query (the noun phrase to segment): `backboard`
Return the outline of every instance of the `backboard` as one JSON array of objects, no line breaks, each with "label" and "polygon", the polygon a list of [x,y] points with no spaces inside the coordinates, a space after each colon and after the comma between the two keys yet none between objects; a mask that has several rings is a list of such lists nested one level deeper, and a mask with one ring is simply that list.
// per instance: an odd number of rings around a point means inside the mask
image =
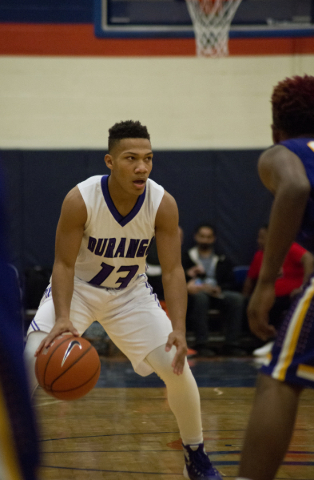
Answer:
[{"label": "backboard", "polygon": [[[194,32],[185,0],[95,0],[95,32],[97,37],[112,37],[121,38],[125,37],[152,38],[183,37],[194,37]],[[314,35],[314,0],[242,0],[231,25],[229,38],[241,38],[250,37],[303,36]]]}]

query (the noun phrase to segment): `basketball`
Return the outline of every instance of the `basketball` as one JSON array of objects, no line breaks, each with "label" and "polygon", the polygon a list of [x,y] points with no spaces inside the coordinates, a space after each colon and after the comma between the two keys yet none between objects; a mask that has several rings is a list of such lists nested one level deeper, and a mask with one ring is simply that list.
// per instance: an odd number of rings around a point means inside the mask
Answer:
[{"label": "basketball", "polygon": [[74,400],[82,397],[88,393],[96,384],[100,374],[101,365],[97,351],[86,339],[69,335],[63,335],[56,338],[48,348],[44,348],[37,357],[35,365],[35,373],[40,386],[50,395],[62,400]]}]

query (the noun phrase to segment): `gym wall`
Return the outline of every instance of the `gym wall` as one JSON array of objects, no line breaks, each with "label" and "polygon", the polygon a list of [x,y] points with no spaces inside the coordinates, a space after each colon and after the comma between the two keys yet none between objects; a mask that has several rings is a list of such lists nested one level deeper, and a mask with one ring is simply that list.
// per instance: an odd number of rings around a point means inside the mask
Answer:
[{"label": "gym wall", "polygon": [[[180,223],[185,233],[184,249],[191,246],[194,228],[201,222],[211,222],[217,227],[219,240],[217,247],[225,251],[236,265],[249,263],[256,247],[256,235],[259,227],[268,220],[271,196],[263,187],[258,177],[256,166],[260,150],[204,150],[192,151],[156,151],[151,178],[165,187],[175,198],[179,206]],[[109,173],[103,161],[104,152],[100,150],[1,150],[1,157],[7,179],[7,187],[10,224],[10,239],[13,262],[22,273],[27,268],[36,265],[51,267],[53,262],[55,231],[63,199],[67,192],[79,182],[92,175]]]},{"label": "gym wall", "polygon": [[[103,161],[106,151],[108,130],[115,122],[127,119],[138,119],[149,127],[155,156],[152,178],[163,185],[177,200],[180,213],[180,222],[185,232],[185,246],[190,246],[195,225],[204,220],[212,221],[218,228],[219,244],[236,264],[249,263],[254,252],[258,227],[268,220],[271,198],[258,179],[256,165],[260,152],[271,144],[271,125],[270,96],[274,85],[287,76],[306,73],[314,74],[314,38],[261,39],[233,40],[229,42],[230,57],[218,59],[195,58],[195,39],[136,39],[96,39],[91,17],[92,1],[83,0],[54,2],[64,14],[61,20],[51,13],[51,18],[42,17],[43,5],[53,8],[51,2],[37,1],[39,8],[29,17],[31,3],[5,0],[0,11],[0,87],[0,154],[7,178],[11,249],[14,263],[22,270],[36,264],[51,267],[53,260],[55,230],[63,197],[76,183],[91,175],[107,173]],[[11,11],[10,17],[4,17],[4,13]],[[83,11],[89,3],[89,11]]]}]

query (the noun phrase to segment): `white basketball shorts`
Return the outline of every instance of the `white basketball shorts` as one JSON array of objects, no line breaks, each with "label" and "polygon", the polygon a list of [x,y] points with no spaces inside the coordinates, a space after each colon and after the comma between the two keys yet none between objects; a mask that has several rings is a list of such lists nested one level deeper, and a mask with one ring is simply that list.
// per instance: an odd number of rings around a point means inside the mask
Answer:
[{"label": "white basketball shorts", "polygon": [[[70,319],[80,335],[96,320],[101,324],[110,338],[123,353],[129,358],[135,371],[142,376],[148,375],[154,371],[144,360],[150,352],[167,342],[168,337],[172,330],[171,322],[160,305],[157,298],[147,280],[146,274],[142,274],[128,287],[121,290],[96,287],[85,282],[75,277],[74,282],[74,290],[71,304]],[[55,312],[51,292],[51,285],[49,285],[44,294],[36,314],[28,330],[27,335],[35,331],[41,331],[49,333],[55,324]]]}]

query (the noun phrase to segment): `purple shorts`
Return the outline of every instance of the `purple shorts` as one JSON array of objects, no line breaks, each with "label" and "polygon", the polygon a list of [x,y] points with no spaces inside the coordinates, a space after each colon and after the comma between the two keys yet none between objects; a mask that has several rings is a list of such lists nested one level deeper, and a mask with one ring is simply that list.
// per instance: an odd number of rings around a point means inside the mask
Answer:
[{"label": "purple shorts", "polygon": [[305,387],[314,387],[314,277],[312,277],[301,294],[297,296],[283,320],[276,337],[272,351],[269,355],[267,363],[261,368],[261,372],[274,378],[281,381],[298,385]]}]

